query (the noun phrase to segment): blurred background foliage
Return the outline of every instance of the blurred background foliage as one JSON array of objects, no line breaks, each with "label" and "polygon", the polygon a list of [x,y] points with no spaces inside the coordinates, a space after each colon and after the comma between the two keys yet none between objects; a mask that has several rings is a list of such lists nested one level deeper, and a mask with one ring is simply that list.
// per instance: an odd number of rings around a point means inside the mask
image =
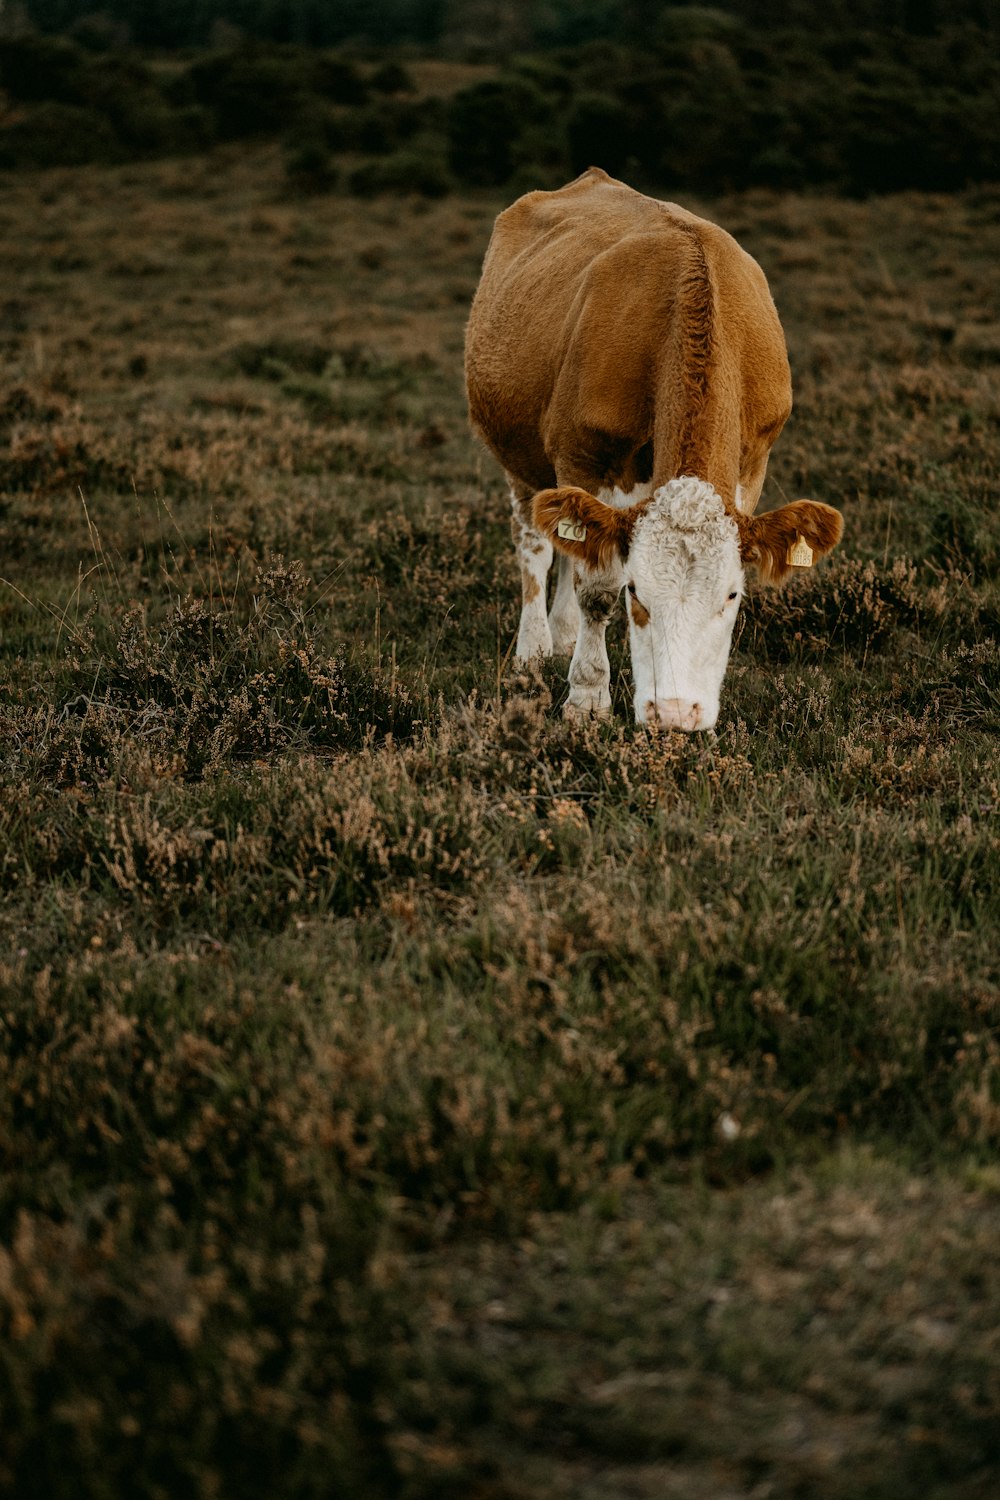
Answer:
[{"label": "blurred background foliage", "polygon": [[[948,191],[1000,177],[1000,8],[991,0],[831,0],[819,15],[808,0],[738,0],[716,7],[608,0],[378,0],[99,0],[10,0],[0,13],[0,167],[10,169],[183,153],[246,137],[280,137],[287,143],[289,183],[304,190],[327,191],[341,183],[362,194],[406,191],[436,197],[455,187],[553,186],[593,162],[650,186],[712,192],[761,185],[785,189],[815,187],[857,195],[913,188]],[[429,58],[448,66],[429,89],[424,74]]]}]

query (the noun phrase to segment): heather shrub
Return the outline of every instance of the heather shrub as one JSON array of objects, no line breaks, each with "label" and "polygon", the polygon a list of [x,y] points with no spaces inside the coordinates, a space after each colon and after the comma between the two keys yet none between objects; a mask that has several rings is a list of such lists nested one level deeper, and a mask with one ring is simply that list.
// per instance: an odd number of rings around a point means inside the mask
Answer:
[{"label": "heather shrub", "polygon": [[233,346],[226,356],[227,361],[245,375],[270,380],[284,380],[290,373],[319,374],[327,367],[333,353],[329,345],[310,338],[278,338],[261,341],[246,341]]},{"label": "heather shrub", "polygon": [[[846,533],[836,555],[775,591],[751,584],[714,734],[685,736],[636,727],[624,609],[609,627],[612,712],[607,720],[564,719],[566,660],[513,667],[519,596],[503,477],[469,434],[461,380],[462,332],[491,223],[511,189],[405,204],[290,192],[281,150],[254,144],[196,159],[6,177],[0,399],[0,1491],[33,1497],[164,1495],[441,1500],[771,1493],[773,1500],[992,1494],[996,1456],[998,1286],[984,1274],[1000,1232],[997,989],[999,622],[994,549],[996,194],[859,201],[758,191],[695,204],[761,259],[788,333],[797,404],[769,467],[767,497],[819,496],[843,507]],[[844,121],[820,121],[814,157],[795,133],[813,84],[806,55],[757,27],[748,141],[769,117],[793,162],[818,162]],[[550,95],[565,110],[575,89],[630,103],[613,46]],[[777,55],[798,78],[795,108],[782,116],[767,85]],[[413,79],[440,87],[443,66],[416,58]],[[751,46],[714,30],[750,77]]]},{"label": "heather shrub", "polygon": [[412,735],[420,720],[420,711],[403,688],[342,650],[332,657],[321,651],[303,601],[308,586],[299,564],[287,566],[279,556],[259,575],[249,600],[212,602],[192,598],[176,603],[160,626],[150,626],[141,610],[127,611],[117,624],[105,651],[94,646],[75,657],[61,691],[67,714],[83,716],[82,731],[90,727],[96,709],[103,717],[140,712],[147,725],[149,742],[173,746],[180,773],[195,777],[230,761],[258,757],[290,746],[357,747],[373,737]]},{"label": "heather shrub", "polygon": [[17,422],[4,456],[0,457],[0,485],[10,492],[51,493],[109,484],[127,488],[132,470],[122,458],[102,445],[91,429],[74,414],[65,410],[65,403],[60,403],[42,421]]},{"label": "heather shrub", "polygon": [[916,629],[927,620],[940,620],[950,606],[946,593],[929,593],[918,584],[915,565],[901,558],[887,568],[854,559],[835,558],[810,579],[795,579],[782,590],[756,589],[744,603],[740,647],[767,660],[787,660],[790,656],[850,653],[864,659],[871,652],[885,649],[898,631]]},{"label": "heather shrub", "polygon": [[995,734],[1000,732],[1000,643],[992,637],[969,644],[963,643],[943,655],[935,662],[928,679],[914,685],[914,696],[917,706],[931,708],[936,717],[943,717],[952,723]]}]

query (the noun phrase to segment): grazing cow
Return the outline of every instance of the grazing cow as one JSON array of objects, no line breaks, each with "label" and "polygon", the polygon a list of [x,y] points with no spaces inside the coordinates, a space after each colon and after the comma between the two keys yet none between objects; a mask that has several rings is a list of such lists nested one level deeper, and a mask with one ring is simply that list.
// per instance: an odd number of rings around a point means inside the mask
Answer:
[{"label": "grazing cow", "polygon": [[[627,586],[636,720],[686,730],[714,727],[746,563],[771,582],[835,547],[843,519],[832,507],[802,499],[755,517],[770,449],[791,411],[790,375],[782,329],[762,270],[723,230],[675,205],[655,201],[593,167],[559,191],[528,193],[497,218],[466,331],[466,379],[471,422],[505,469],[510,485],[523,599],[517,658],[572,651],[567,711],[607,713],[611,702],[605,628],[623,584]],[[561,554],[551,611],[546,613],[546,582],[555,549]]]}]

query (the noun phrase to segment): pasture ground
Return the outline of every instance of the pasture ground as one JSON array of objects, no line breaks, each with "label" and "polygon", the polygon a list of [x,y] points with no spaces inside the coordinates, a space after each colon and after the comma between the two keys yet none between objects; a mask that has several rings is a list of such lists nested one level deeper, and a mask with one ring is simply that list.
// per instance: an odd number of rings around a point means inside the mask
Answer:
[{"label": "pasture ground", "polygon": [[759,194],[694,205],[731,229],[767,270],[790,342],[797,408],[773,456],[768,498],[812,495],[844,509],[845,543],[829,565],[745,604],[716,738],[651,736],[629,724],[625,629],[613,630],[614,722],[571,726],[560,717],[565,662],[511,676],[517,590],[501,476],[467,433],[461,385],[462,327],[497,202],[292,198],[277,153],[229,151],[204,159],[8,178],[0,196],[0,430],[0,1488],[20,1495],[641,1500],[994,1496],[1000,1473],[1000,1084],[998,523],[1000,191],[851,203]]}]

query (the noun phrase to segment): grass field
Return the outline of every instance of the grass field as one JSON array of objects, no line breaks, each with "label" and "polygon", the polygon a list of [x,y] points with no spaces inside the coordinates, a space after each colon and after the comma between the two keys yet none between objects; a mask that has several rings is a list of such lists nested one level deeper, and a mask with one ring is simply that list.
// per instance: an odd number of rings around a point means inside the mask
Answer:
[{"label": "grass field", "polygon": [[24,1497],[341,1497],[345,1500],[986,1499],[1000,1484],[1000,761],[1000,529],[995,485],[1000,451],[1000,190],[852,203],[759,194],[691,205],[726,225],[766,268],[789,339],[797,406],[773,456],[766,497],[812,496],[844,510],[845,543],[827,566],[744,605],[716,737],[651,736],[631,725],[624,622],[611,629],[613,723],[563,721],[565,661],[516,676],[508,665],[519,605],[502,477],[467,431],[461,382],[463,324],[497,202],[291,197],[279,153],[232,151],[207,159],[7,178],[0,196],[0,767],[0,1489]]}]

